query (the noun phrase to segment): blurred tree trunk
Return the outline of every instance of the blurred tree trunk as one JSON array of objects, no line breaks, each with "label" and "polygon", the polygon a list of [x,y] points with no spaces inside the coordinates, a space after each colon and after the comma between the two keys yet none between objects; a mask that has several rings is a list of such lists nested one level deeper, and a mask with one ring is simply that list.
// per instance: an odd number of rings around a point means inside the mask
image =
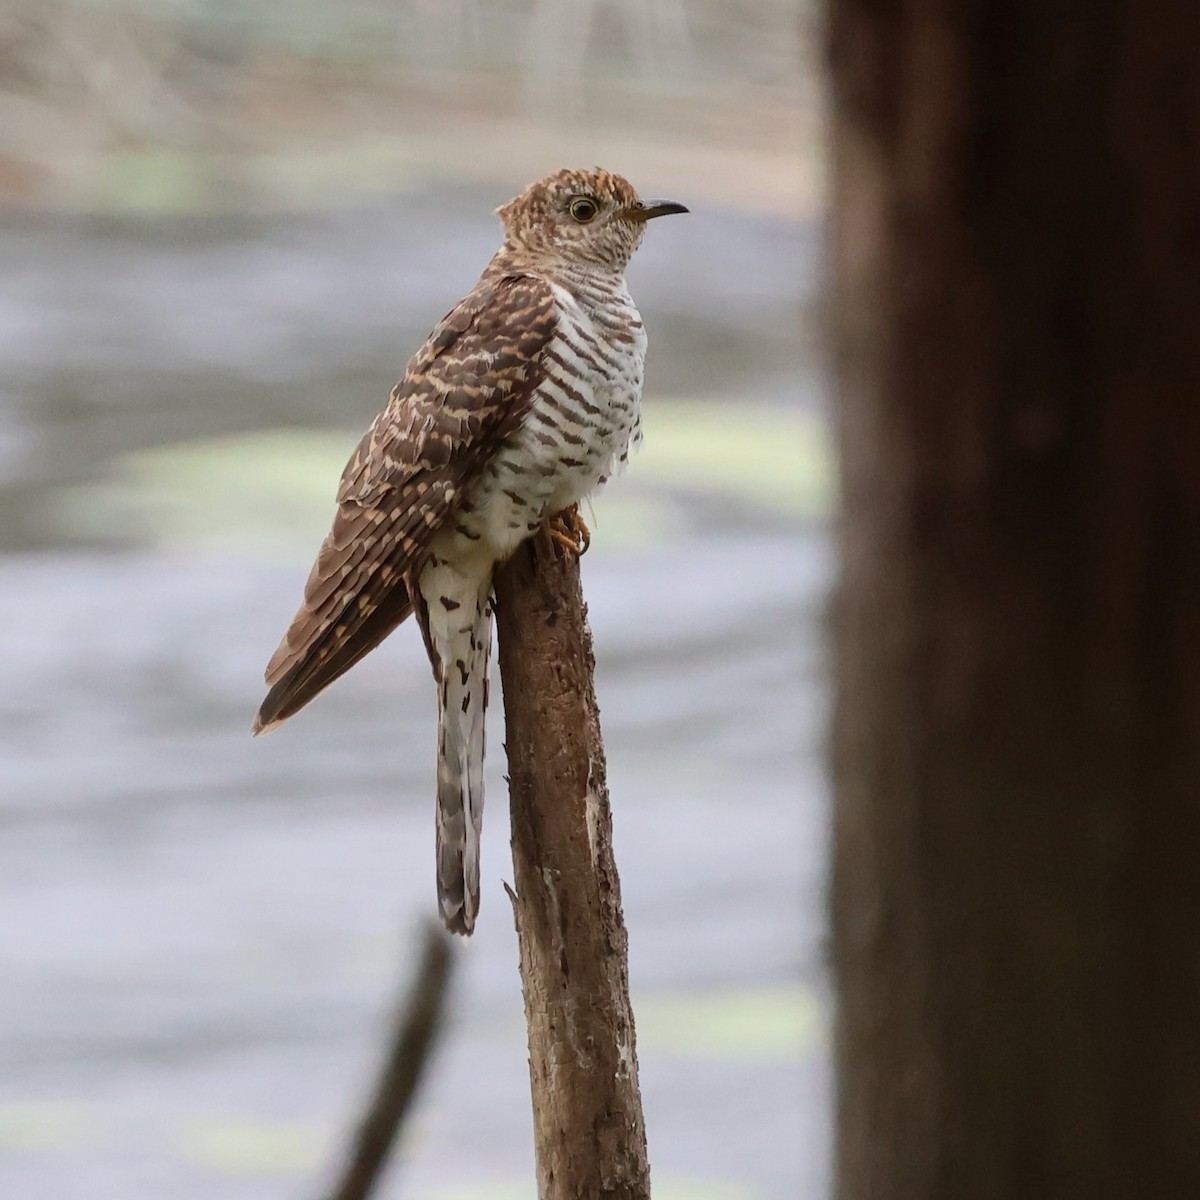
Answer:
[{"label": "blurred tree trunk", "polygon": [[835,930],[840,999],[839,1175],[842,1200],[1200,1197],[1200,5],[1188,0],[893,0],[834,0],[831,13],[836,223],[836,324],[845,502],[837,625]]},{"label": "blurred tree trunk", "polygon": [[576,558],[560,553],[544,532],[524,543],[496,573],[495,585],[508,762],[515,894],[511,894],[520,946],[520,964],[528,1032],[539,1199],[544,1200],[649,1200],[649,1170],[628,979],[627,938],[614,856],[604,751],[593,684],[594,659]]}]

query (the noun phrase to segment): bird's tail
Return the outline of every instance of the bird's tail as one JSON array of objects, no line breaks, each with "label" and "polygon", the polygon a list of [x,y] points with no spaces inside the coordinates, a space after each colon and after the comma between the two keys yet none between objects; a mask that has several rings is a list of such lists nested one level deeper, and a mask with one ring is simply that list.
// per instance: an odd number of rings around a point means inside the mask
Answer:
[{"label": "bird's tail", "polygon": [[479,862],[484,793],[485,718],[488,700],[488,674],[492,627],[492,606],[489,583],[473,598],[473,612],[467,603],[449,615],[444,637],[434,635],[439,665],[439,727],[437,781],[437,879],[440,911],[450,931],[470,935],[479,909]]}]

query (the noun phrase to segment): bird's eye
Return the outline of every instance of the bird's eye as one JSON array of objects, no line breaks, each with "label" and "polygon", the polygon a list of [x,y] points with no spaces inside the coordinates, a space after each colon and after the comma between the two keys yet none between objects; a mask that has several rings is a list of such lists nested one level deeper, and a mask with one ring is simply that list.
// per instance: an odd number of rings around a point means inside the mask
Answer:
[{"label": "bird's eye", "polygon": [[576,197],[568,204],[568,211],[573,220],[581,224],[589,223],[597,216],[599,209],[597,203],[589,197]]}]

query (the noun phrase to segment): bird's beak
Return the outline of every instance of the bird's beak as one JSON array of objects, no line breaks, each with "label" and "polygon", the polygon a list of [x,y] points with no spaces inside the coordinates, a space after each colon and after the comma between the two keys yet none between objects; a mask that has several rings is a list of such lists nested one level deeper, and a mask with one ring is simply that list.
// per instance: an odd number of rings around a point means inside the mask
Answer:
[{"label": "bird's beak", "polygon": [[660,216],[690,212],[688,208],[681,204],[673,201],[654,199],[641,202],[637,205],[625,211],[625,216],[630,220],[636,222],[644,222]]}]

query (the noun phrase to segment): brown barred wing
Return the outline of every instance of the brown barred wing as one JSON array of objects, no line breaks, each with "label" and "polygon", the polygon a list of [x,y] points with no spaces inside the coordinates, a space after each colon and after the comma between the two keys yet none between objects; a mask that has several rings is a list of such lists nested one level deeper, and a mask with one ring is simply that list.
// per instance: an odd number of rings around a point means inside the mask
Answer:
[{"label": "brown barred wing", "polygon": [[303,603],[265,671],[269,691],[254,722],[255,733],[266,731],[296,712],[385,638],[412,611],[411,594],[434,534],[454,513],[498,444],[521,425],[541,377],[541,358],[555,331],[555,302],[548,283],[530,275],[486,278],[437,325],[425,344],[410,361],[400,383],[347,464],[338,493],[338,511],[307,581]]}]

